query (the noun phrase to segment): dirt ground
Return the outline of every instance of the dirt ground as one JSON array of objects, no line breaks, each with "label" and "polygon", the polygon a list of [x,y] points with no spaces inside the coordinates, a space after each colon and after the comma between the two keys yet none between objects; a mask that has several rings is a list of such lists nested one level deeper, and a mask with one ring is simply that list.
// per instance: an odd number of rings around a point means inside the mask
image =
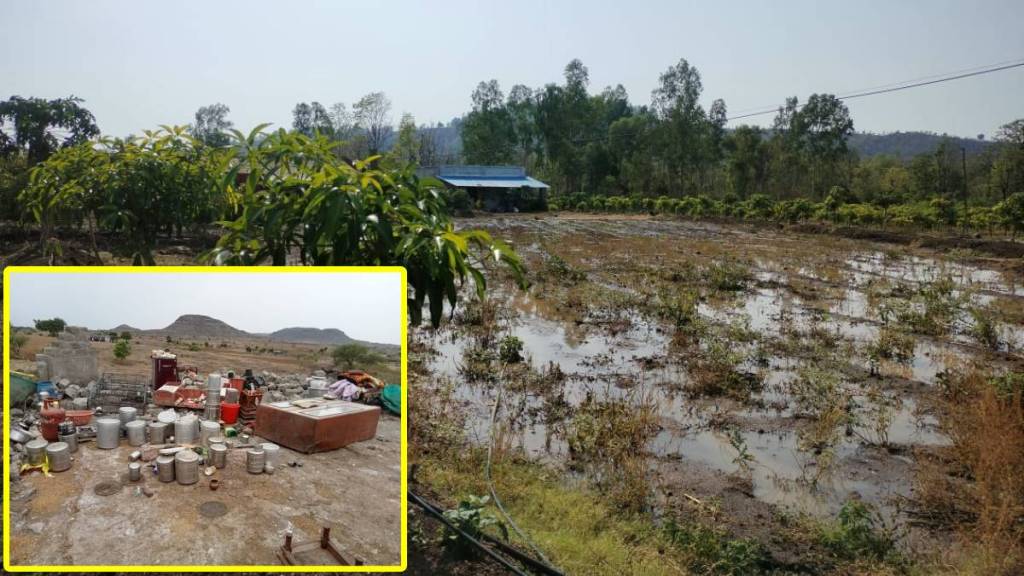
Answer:
[{"label": "dirt ground", "polygon": [[[128,456],[135,448],[124,443],[116,450],[99,450],[92,441],[81,445],[70,470],[46,477],[34,472],[12,487],[11,560],[13,564],[99,565],[134,564],[161,565],[278,565],[275,552],[283,542],[286,529],[293,526],[295,543],[318,539],[320,526],[328,526],[344,551],[376,566],[400,563],[400,419],[383,414],[375,439],[330,452],[306,455],[282,448],[274,474],[251,475],[246,472],[244,450],[231,450],[227,467],[193,485],[160,482],[150,468],[144,468],[142,482],[127,481]],[[228,507],[226,515],[210,520],[200,515],[199,506],[208,501],[220,501]],[[92,491],[98,483],[109,480],[121,481],[124,487],[114,495],[102,497]],[[209,482],[219,478],[220,488],[211,492]],[[290,462],[302,463],[302,467],[289,467]],[[154,493],[146,497],[143,487]]]},{"label": "dirt ground", "polygon": [[[240,371],[251,367],[256,374],[266,371],[281,374],[300,373],[307,374],[317,369],[326,369],[332,366],[331,347],[324,345],[269,341],[265,339],[211,339],[209,347],[204,346],[205,338],[190,339],[180,338],[168,344],[165,337],[136,334],[131,341],[132,353],[126,358],[118,361],[113,355],[113,342],[90,342],[92,348],[97,351],[97,360],[100,373],[113,373],[149,377],[152,369],[151,352],[156,349],[168,350],[178,356],[178,367],[197,367],[201,373],[229,368]],[[11,368],[17,371],[35,372],[35,354],[57,339],[38,332],[29,335],[27,342],[17,355],[12,354]],[[390,361],[366,369],[387,382],[400,382],[400,367],[398,361]],[[245,348],[273,348],[273,352],[250,352]],[[198,350],[189,350],[191,341],[199,344]]]}]

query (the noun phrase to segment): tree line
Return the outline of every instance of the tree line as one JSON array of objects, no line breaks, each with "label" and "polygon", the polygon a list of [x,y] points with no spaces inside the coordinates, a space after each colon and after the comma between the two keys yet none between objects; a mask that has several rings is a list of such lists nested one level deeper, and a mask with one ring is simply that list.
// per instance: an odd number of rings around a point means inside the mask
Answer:
[{"label": "tree line", "polygon": [[[300,102],[294,105],[289,133],[326,146],[336,163],[351,166],[370,156],[392,168],[459,163],[520,165],[551,186],[552,207],[589,210],[652,209],[658,201],[665,212],[738,216],[767,213],[749,206],[774,206],[767,212],[866,223],[953,223],[980,229],[1009,225],[1024,192],[1024,118],[1002,125],[994,142],[965,158],[952,139],[942,140],[935,150],[907,159],[882,155],[861,158],[849,145],[855,126],[846,104],[832,94],[813,94],[803,102],[792,96],[779,108],[770,126],[742,125],[729,128],[726,102],[715,98],[706,108],[701,74],[683,58],[660,75],[647,103],[633,103],[622,85],[591,91],[588,69],[577,59],[565,66],[563,81],[536,88],[516,84],[506,95],[497,80],[481,81],[471,95],[471,110],[446,125],[418,125],[410,114],[403,114],[395,126],[390,98],[374,91],[351,103]],[[16,97],[0,103],[0,220],[35,219],[46,232],[64,221],[85,222],[95,228],[122,233],[131,246],[152,246],[157,237],[219,220],[236,207],[222,184],[208,185],[244,162],[246,137],[235,130],[227,104],[203,105],[187,127],[169,127],[126,138],[101,138],[93,116],[76,97],[52,100]],[[87,183],[104,191],[85,194],[66,173],[88,169],[97,174]],[[132,215],[149,210],[162,216],[145,220]],[[464,208],[468,198],[454,196],[447,203]],[[261,129],[258,140],[271,135]]]},{"label": "tree line", "polygon": [[724,100],[716,99],[705,109],[701,103],[704,89],[699,71],[684,59],[662,73],[648,103],[632,104],[621,84],[590,93],[588,69],[577,59],[566,65],[563,83],[534,88],[515,84],[506,97],[496,79],[479,83],[472,95],[472,110],[463,118],[462,135],[465,162],[485,164],[519,164],[551,184],[556,204],[571,208],[591,198],[630,197],[637,203],[645,199],[704,196],[731,205],[761,194],[774,202],[800,198],[819,203],[828,196],[883,207],[940,198],[948,202],[990,206],[1024,190],[1024,118],[1000,127],[996,143],[965,159],[949,138],[942,141],[935,151],[917,155],[907,162],[892,156],[861,158],[848,146],[855,127],[847,105],[832,94],[813,94],[804,102],[788,97],[768,127],[743,124],[727,130],[727,109]]}]

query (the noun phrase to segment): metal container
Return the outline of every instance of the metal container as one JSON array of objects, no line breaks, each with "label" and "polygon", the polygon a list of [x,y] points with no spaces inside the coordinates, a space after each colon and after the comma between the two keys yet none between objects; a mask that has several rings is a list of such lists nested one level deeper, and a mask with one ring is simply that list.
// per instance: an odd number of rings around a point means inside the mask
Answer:
[{"label": "metal container", "polygon": [[53,472],[60,472],[65,471],[71,468],[71,453],[68,444],[63,442],[56,442],[45,446],[46,457],[49,461],[49,470]]},{"label": "metal container", "polygon": [[135,407],[126,406],[126,407],[119,407],[119,414],[121,429],[125,431],[127,423],[133,421],[137,418],[138,412]]},{"label": "metal container", "polygon": [[146,423],[141,420],[133,420],[125,425],[129,444],[132,446],[142,446],[146,441]]},{"label": "metal container", "polygon": [[204,419],[210,421],[220,421],[220,404],[213,406],[209,406],[209,405],[204,408]]},{"label": "metal container", "polygon": [[220,431],[220,425],[218,421],[205,420],[200,423],[200,443],[204,446],[208,446],[210,442],[211,437],[219,435]]},{"label": "metal container", "polygon": [[219,373],[209,373],[207,381],[207,390],[215,390],[219,391],[221,387],[222,378]]},{"label": "metal container", "polygon": [[88,397],[79,397],[73,399],[72,405],[75,410],[88,410]]},{"label": "metal container", "polygon": [[221,469],[225,468],[226,466],[228,450],[226,444],[216,443],[210,444],[210,452],[212,463],[216,468]]},{"label": "metal container", "polygon": [[46,459],[46,449],[48,445],[48,441],[42,438],[37,438],[25,444],[29,464],[34,466],[43,464]]},{"label": "metal container", "polygon": [[77,432],[69,434],[60,434],[58,438],[60,442],[67,444],[71,453],[77,452],[78,448],[77,436]]},{"label": "metal container", "polygon": [[174,434],[176,443],[181,444],[192,444],[196,442],[198,421],[194,416],[189,415],[177,420],[174,424]]},{"label": "metal container", "polygon": [[227,445],[227,439],[222,435],[218,435],[210,436],[209,443],[211,446],[215,444],[222,444]]},{"label": "metal container", "polygon": [[138,462],[131,462],[129,465],[129,480],[133,482],[138,482],[141,478],[141,464]]},{"label": "metal container", "polygon": [[158,422],[150,422],[148,426],[149,434],[149,442],[152,444],[165,444],[169,427],[168,423],[156,421]]},{"label": "metal container", "polygon": [[110,417],[103,417],[96,420],[97,447],[101,449],[117,449],[120,438],[120,429],[121,423],[118,418]]},{"label": "metal container", "polygon": [[179,484],[186,485],[194,484],[199,481],[200,460],[199,455],[190,450],[184,450],[175,454],[175,476]]},{"label": "metal container", "polygon": [[176,412],[172,409],[169,409],[162,411],[158,414],[157,419],[158,421],[169,424],[172,424],[178,420],[179,418]]},{"label": "metal container", "polygon": [[277,444],[269,443],[263,443],[261,446],[265,453],[265,460],[267,465],[276,466],[278,462],[277,459],[280,452],[280,448]]},{"label": "metal container", "polygon": [[234,388],[227,388],[224,395],[223,400],[224,403],[235,404],[239,403],[239,391]]},{"label": "metal container", "polygon": [[257,474],[262,473],[265,465],[265,457],[266,455],[263,449],[259,448],[251,448],[246,451],[246,465],[248,473]]},{"label": "metal container", "polygon": [[157,467],[158,479],[162,482],[173,482],[175,479],[175,457],[171,455],[162,455],[157,457],[156,461]]}]

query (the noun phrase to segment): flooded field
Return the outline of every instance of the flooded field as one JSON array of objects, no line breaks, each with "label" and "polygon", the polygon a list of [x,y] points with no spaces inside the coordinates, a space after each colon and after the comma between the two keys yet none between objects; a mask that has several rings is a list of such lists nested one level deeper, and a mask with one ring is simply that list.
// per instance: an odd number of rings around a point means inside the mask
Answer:
[{"label": "flooded field", "polygon": [[936,458],[953,443],[944,398],[960,376],[973,369],[998,377],[1021,370],[1017,349],[1024,344],[1024,290],[1019,273],[1005,261],[824,236],[794,235],[774,230],[643,218],[516,216],[472,220],[464,226],[485,228],[511,241],[529,265],[531,288],[522,292],[507,278],[492,277],[488,302],[466,302],[452,312],[454,321],[439,331],[420,329],[413,334],[413,361],[420,378],[451,392],[471,441],[509,453],[520,453],[596,483],[621,504],[659,512],[694,505],[722,510],[738,533],[757,534],[759,519],[789,514],[832,519],[851,499],[865,504],[891,527],[928,527],[917,476],[921,461]]}]

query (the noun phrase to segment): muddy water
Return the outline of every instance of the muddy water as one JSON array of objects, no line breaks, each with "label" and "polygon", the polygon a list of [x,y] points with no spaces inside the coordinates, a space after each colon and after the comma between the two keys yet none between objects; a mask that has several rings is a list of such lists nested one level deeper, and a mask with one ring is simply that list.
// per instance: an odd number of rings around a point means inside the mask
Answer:
[{"label": "muddy water", "polygon": [[[817,515],[832,515],[853,495],[893,514],[897,496],[909,496],[914,467],[911,447],[947,444],[934,419],[920,410],[915,396],[901,388],[886,395],[895,404],[884,432],[895,451],[877,447],[878,430],[860,423],[836,444],[831,454],[823,455],[802,447],[799,432],[801,421],[788,390],[802,362],[800,358],[769,357],[766,366],[746,361],[741,368],[761,375],[765,388],[745,404],[724,400],[693,399],[679,392],[690,379],[685,368],[670,360],[670,329],[635,311],[628,311],[629,327],[613,334],[557,312],[548,301],[528,294],[506,294],[513,317],[504,330],[522,340],[527,361],[539,370],[556,363],[565,374],[564,399],[576,407],[589,395],[613,398],[644,392],[658,402],[662,428],[648,448],[656,461],[674,461],[716,473],[748,477],[754,497],[778,506]],[[921,285],[947,277],[976,304],[986,305],[998,298],[1020,298],[1024,290],[996,270],[913,255],[895,255],[871,248],[796,262],[761,254],[753,258],[755,283],[737,297],[701,302],[697,311],[704,320],[717,325],[741,323],[764,340],[785,338],[785,331],[806,331],[821,326],[858,351],[878,337],[881,325],[868,293],[879,281],[894,285]],[[536,254],[551,244],[552,233],[562,237],[560,254],[600,248],[602,239],[650,238],[651,243],[686,235],[719,239],[741,254],[745,243],[761,246],[765,238],[715,226],[649,221],[638,227],[628,222],[525,220],[486,220],[486,226],[522,237],[543,236],[543,240],[520,243],[520,252]],[[913,358],[906,364],[882,362],[881,376],[925,387],[935,386],[954,361],[984,355],[965,334],[971,325],[966,319],[947,337],[915,337]],[[467,383],[458,370],[468,341],[450,332],[442,332],[431,341],[437,353],[429,366],[436,376],[457,382],[457,398],[465,403],[470,436],[480,442],[488,442],[495,387]],[[520,418],[510,424],[503,409],[498,422],[515,430],[515,443],[532,456],[559,463],[569,457],[564,438],[536,418]],[[588,281],[617,291],[632,290],[596,265],[588,271]],[[822,287],[814,301],[794,293],[790,286],[796,280]],[[508,398],[505,403],[540,409],[542,397]],[[867,370],[870,362],[860,352],[848,359],[851,366]],[[859,389],[853,397],[866,410],[872,408],[871,401]],[[1022,327],[1002,324],[1001,329],[1009,335],[1024,334]],[[737,457],[741,446],[749,455],[745,463]],[[591,255],[583,261],[603,262]]]}]

